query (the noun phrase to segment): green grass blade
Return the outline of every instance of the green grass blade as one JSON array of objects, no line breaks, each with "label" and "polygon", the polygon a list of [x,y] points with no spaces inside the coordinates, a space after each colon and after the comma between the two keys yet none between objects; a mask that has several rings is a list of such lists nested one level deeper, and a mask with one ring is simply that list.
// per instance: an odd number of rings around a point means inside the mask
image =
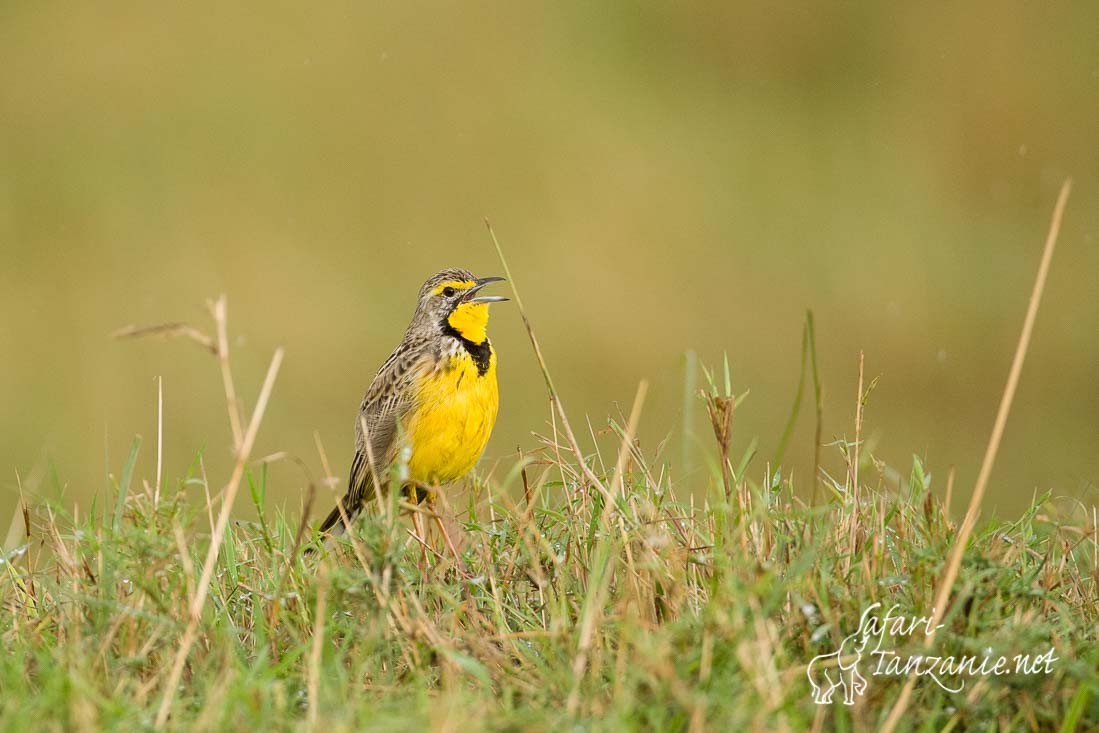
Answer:
[{"label": "green grass blade", "polygon": [[113,528],[117,531],[121,525],[124,508],[135,468],[141,442],[141,436],[135,436],[127,459],[123,469],[117,493],[113,524]]}]

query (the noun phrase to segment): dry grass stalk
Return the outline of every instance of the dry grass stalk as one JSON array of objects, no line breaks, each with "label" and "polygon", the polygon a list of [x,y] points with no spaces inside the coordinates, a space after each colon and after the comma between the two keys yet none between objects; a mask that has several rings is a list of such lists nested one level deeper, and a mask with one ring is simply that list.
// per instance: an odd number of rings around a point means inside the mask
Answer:
[{"label": "dry grass stalk", "polygon": [[[1055,206],[1034,285],[1031,293],[1025,318],[1002,397],[974,490],[964,518],[957,535],[936,595],[929,628],[936,629],[946,611],[950,594],[957,578],[966,546],[972,534],[1003,434],[1021,373],[1061,225],[1063,214],[1073,183],[1069,179],[1063,183]],[[917,677],[912,676],[907,681],[883,727],[884,733],[894,730],[907,709]],[[927,648],[933,644],[936,635],[933,630],[925,639]]]},{"label": "dry grass stalk", "polygon": [[[163,729],[167,721],[188,654],[197,637],[198,626],[209,589],[211,579],[237,492],[240,486],[242,478],[283,358],[283,348],[276,349],[266,375],[247,430],[237,447],[236,462],[225,490],[221,509],[216,522],[200,579],[192,602],[190,606],[188,623],[164,687],[164,692],[155,722],[156,727]],[[219,324],[219,340],[227,343],[225,321],[225,299],[223,295],[218,301],[214,311]],[[230,372],[225,379],[227,401],[231,418],[236,412],[236,399]],[[223,373],[228,370],[228,354],[227,346],[217,354],[223,365]]]}]

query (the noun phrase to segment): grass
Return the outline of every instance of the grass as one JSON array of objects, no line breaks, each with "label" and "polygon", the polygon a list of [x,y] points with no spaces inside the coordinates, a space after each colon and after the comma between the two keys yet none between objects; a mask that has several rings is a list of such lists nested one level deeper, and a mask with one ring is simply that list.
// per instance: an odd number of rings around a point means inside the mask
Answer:
[{"label": "grass", "polygon": [[[848,477],[825,486],[828,500],[810,507],[776,471],[751,478],[738,455],[721,464],[729,442],[715,442],[711,472],[702,484],[679,486],[630,439],[638,410],[626,424],[608,423],[621,439],[618,456],[576,455],[557,431],[498,480],[477,481],[466,508],[463,573],[446,553],[422,550],[393,499],[332,552],[303,555],[309,536],[296,509],[290,514],[266,504],[267,464],[242,462],[241,482],[259,512],[259,522],[218,524],[223,499],[197,459],[193,472],[156,497],[155,482],[137,490],[127,461],[114,494],[77,519],[46,505],[29,513],[27,543],[8,556],[0,574],[4,649],[0,664],[0,727],[5,730],[149,729],[165,704],[164,727],[175,730],[310,729],[342,730],[433,729],[863,729],[881,725],[902,689],[905,677],[872,676],[857,705],[814,705],[805,669],[814,656],[834,651],[873,601],[897,607],[894,616],[928,616],[958,527],[945,512],[918,458],[904,481],[863,452],[859,492],[851,491],[853,444],[837,443],[848,462]],[[965,677],[965,690],[952,694],[921,676],[901,729],[1078,729],[1099,724],[1099,598],[1094,517],[1044,496],[1019,520],[989,522],[969,540],[933,652],[940,655],[1037,654],[1053,647],[1057,660],[1050,674]],[[733,395],[712,379],[704,397],[720,435]],[[219,537],[205,601],[192,613],[213,537]],[[894,638],[899,654],[922,653],[922,637]],[[171,685],[173,664],[186,646],[178,681]]]},{"label": "grass", "polygon": [[[302,507],[289,511],[267,504],[268,462],[249,457],[283,355],[277,351],[250,419],[245,419],[229,365],[225,303],[211,303],[217,332],[213,338],[177,323],[159,330],[194,339],[218,357],[238,460],[228,477],[209,477],[200,455],[187,477],[135,482],[136,441],[110,492],[79,517],[47,504],[23,509],[26,540],[0,563],[0,627],[6,653],[0,657],[0,730],[482,730],[779,730],[948,729],[1075,730],[1099,727],[1099,548],[1095,510],[1044,495],[1014,521],[954,522],[918,457],[903,475],[880,463],[861,439],[863,407],[873,386],[860,384],[853,440],[835,439],[845,471],[798,488],[776,468],[731,452],[735,410],[746,408],[733,391],[728,369],[707,373],[699,397],[714,429],[708,472],[682,480],[634,440],[646,393],[642,383],[629,417],[607,423],[617,442],[613,453],[581,448],[530,331],[552,399],[551,423],[537,451],[519,458],[504,475],[479,476],[461,506],[464,542],[460,561],[442,549],[438,537],[416,538],[394,492],[339,545],[310,555],[309,516],[317,503],[333,501],[338,478],[307,484]],[[853,703],[815,704],[812,683],[855,661],[866,685]],[[990,668],[1003,656],[1006,674],[876,674],[892,660],[929,667],[932,658]],[[233,522],[229,515],[243,489],[257,510],[257,522]],[[886,629],[857,650],[861,619],[870,612]],[[817,412],[821,405],[809,320],[802,368],[813,365]]]}]

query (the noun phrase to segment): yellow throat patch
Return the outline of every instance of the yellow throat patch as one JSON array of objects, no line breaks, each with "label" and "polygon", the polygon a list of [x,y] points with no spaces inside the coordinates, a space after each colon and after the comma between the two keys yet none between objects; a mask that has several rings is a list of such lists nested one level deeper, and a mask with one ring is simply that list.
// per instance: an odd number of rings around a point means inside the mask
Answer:
[{"label": "yellow throat patch", "polygon": [[489,318],[489,308],[487,303],[462,303],[455,308],[448,317],[447,322],[461,337],[475,344],[483,344],[487,339],[487,325]]}]

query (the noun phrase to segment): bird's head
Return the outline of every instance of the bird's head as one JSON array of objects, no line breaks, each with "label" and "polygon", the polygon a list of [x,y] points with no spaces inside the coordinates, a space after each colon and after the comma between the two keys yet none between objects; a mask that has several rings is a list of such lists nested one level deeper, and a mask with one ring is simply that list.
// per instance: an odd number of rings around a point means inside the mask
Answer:
[{"label": "bird's head", "polygon": [[416,318],[413,322],[455,335],[475,344],[483,344],[487,339],[487,325],[489,317],[489,304],[508,300],[505,296],[483,295],[480,291],[488,284],[504,280],[500,277],[477,278],[471,273],[462,269],[446,269],[430,277],[420,289]]}]

